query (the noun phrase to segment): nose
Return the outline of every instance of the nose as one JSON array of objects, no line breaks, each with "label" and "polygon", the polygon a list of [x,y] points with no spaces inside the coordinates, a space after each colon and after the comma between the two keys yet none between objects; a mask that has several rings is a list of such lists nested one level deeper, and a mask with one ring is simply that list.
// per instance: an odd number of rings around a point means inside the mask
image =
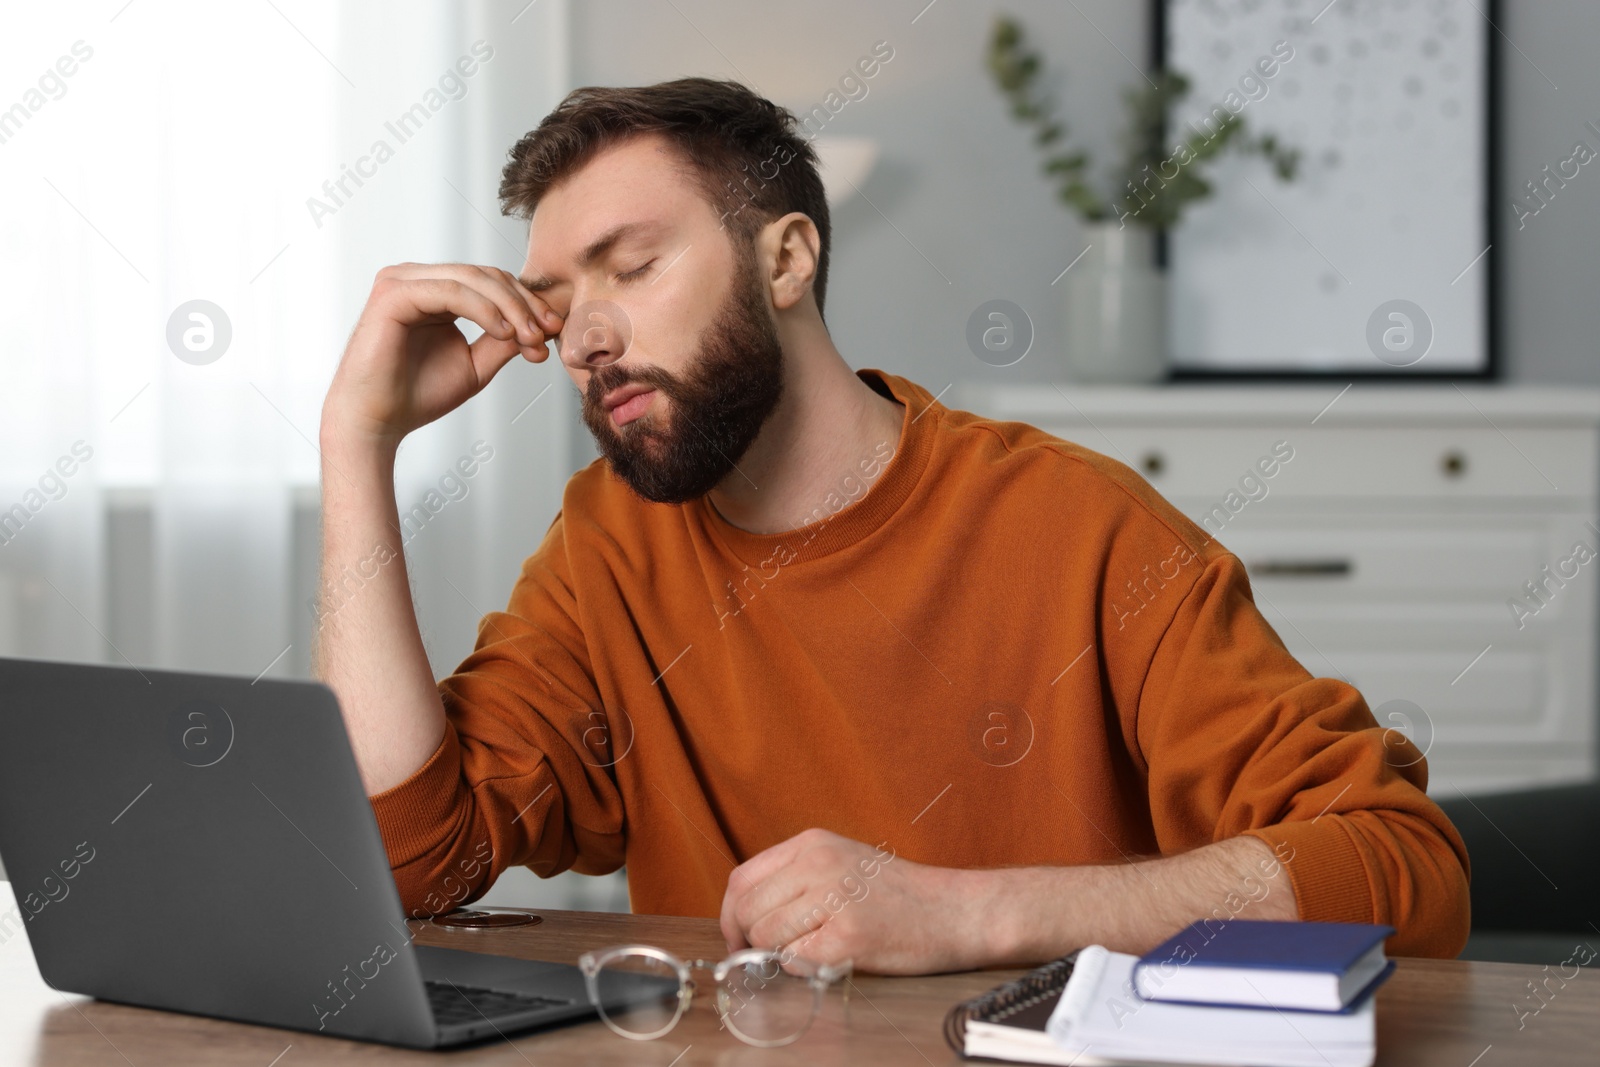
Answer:
[{"label": "nose", "polygon": [[570,369],[592,371],[622,359],[631,343],[633,329],[626,313],[619,305],[607,300],[589,300],[575,307],[568,315],[563,325],[560,342],[561,359]]}]

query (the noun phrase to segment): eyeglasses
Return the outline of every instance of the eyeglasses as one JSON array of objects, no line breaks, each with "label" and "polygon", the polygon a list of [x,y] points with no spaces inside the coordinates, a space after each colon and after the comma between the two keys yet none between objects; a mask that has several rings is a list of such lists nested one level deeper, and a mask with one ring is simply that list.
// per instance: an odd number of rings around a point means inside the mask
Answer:
[{"label": "eyeglasses", "polygon": [[[623,945],[583,954],[578,961],[591,1000],[605,1023],[620,1036],[636,1040],[655,1040],[672,1029],[689,1006],[696,988],[692,975],[694,969],[711,970],[716,981],[716,1004],[723,1023],[735,1036],[754,1047],[776,1047],[798,1040],[820,1011],[827,987],[851,974],[851,962],[818,964],[774,950],[743,949],[716,963],[704,960],[684,961],[661,949],[642,945]],[[848,983],[842,987],[848,1002]]]}]

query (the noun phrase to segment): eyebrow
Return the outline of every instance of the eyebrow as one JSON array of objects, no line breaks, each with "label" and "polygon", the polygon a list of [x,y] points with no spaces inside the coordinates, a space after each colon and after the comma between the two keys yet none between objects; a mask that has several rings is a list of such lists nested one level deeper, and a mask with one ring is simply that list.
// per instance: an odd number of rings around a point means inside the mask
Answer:
[{"label": "eyebrow", "polygon": [[[586,247],[578,257],[577,262],[580,269],[588,267],[611,250],[616,245],[626,239],[662,229],[660,222],[650,221],[633,221],[620,224],[605,232]],[[518,278],[520,282],[531,291],[539,292],[549,289],[556,284],[553,280],[538,276]]]}]

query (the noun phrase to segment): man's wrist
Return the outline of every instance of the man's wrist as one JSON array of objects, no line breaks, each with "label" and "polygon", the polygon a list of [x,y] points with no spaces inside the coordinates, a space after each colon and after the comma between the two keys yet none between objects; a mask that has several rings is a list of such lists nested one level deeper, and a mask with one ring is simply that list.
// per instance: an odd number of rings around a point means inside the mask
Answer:
[{"label": "man's wrist", "polygon": [[[326,427],[321,435],[319,451],[324,524],[349,522],[355,516],[369,513],[368,509],[377,508],[381,516],[394,506],[394,481],[398,443],[339,432],[327,432]],[[387,518],[387,524],[392,525],[396,519]]]},{"label": "man's wrist", "polygon": [[376,434],[356,428],[351,421],[329,411],[325,411],[319,427],[319,451],[325,463],[344,464],[369,467],[374,464],[393,463],[403,435]]},{"label": "man's wrist", "polygon": [[1070,868],[1002,868],[959,871],[961,882],[957,889],[962,901],[962,952],[976,967],[1031,964],[1055,957],[1076,947],[1067,932],[1071,919],[1071,896],[1066,887],[1072,876]]}]

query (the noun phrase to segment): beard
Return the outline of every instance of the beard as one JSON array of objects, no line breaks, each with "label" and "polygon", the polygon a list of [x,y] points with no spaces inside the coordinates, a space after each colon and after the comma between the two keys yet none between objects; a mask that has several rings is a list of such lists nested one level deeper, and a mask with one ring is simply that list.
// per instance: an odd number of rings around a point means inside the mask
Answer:
[{"label": "beard", "polygon": [[[582,398],[582,416],[609,466],[639,497],[655,503],[681,504],[706,494],[728,475],[750,447],[781,398],[783,374],[782,350],[761,289],[754,256],[741,254],[729,294],[711,325],[703,332],[699,352],[689,369],[679,377],[654,366],[630,366],[620,360],[593,371]],[[601,402],[608,393],[631,382],[654,387],[667,404],[653,403],[651,410],[618,429]]]}]

